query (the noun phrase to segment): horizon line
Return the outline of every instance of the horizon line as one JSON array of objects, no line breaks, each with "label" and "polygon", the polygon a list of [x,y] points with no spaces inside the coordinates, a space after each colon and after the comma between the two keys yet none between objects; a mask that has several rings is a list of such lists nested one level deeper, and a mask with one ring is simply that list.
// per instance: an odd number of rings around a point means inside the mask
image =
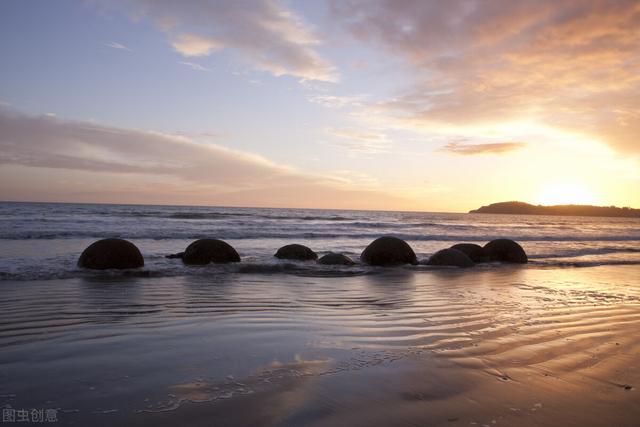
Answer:
[{"label": "horizon line", "polygon": [[309,210],[332,211],[376,212],[421,213],[456,214],[470,214],[471,210],[475,210],[496,204],[505,203],[523,203],[538,207],[550,207],[573,206],[591,207],[627,209],[635,210],[640,209],[629,206],[601,205],[575,204],[558,204],[550,205],[538,204],[516,200],[489,203],[464,212],[458,211],[443,211],[409,210],[367,209],[329,208],[316,208],[291,206],[287,207],[265,206],[229,205],[185,204],[139,203],[90,202],[64,201],[5,200],[0,200],[0,203],[65,204],[92,205],[125,206],[148,206],[171,207],[195,207],[218,208],[234,208],[257,209],[290,209]]},{"label": "horizon line", "polygon": [[170,207],[197,207],[220,208],[233,208],[256,209],[287,209],[310,210],[341,211],[370,212],[427,213],[450,214],[468,214],[468,211],[463,212],[443,211],[407,210],[364,209],[330,208],[289,207],[257,206],[210,205],[178,204],[133,203],[92,202],[77,202],[55,201],[34,201],[30,200],[26,201],[14,200],[0,200],[0,203],[50,204],[67,204],[90,205],[125,206],[147,206]]}]

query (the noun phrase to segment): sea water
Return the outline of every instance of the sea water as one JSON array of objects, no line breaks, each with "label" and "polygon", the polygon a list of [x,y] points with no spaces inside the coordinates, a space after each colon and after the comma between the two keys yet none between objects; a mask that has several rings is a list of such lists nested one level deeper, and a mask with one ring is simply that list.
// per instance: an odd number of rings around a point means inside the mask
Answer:
[{"label": "sea water", "polygon": [[[25,280],[81,277],[90,273],[76,268],[77,258],[84,248],[97,239],[111,237],[127,238],[139,247],[145,259],[144,272],[155,277],[203,274],[225,268],[218,266],[202,269],[186,267],[178,260],[164,258],[168,254],[183,251],[191,241],[201,238],[223,239],[236,248],[242,258],[242,264],[226,268],[232,272],[278,272],[292,270],[297,273],[330,273],[338,268],[306,263],[294,264],[277,260],[272,256],[280,246],[291,243],[305,244],[320,254],[331,251],[344,253],[357,261],[362,250],[374,239],[383,235],[392,235],[408,241],[422,261],[438,250],[462,242],[483,244],[494,238],[510,238],[520,242],[528,254],[532,264],[538,266],[584,266],[640,263],[640,218],[610,218],[399,212],[287,209],[82,204],[0,203],[0,280]],[[347,270],[351,273],[368,273],[372,270],[360,265]]]},{"label": "sea water", "polygon": [[[634,397],[640,384],[640,219],[627,219],[393,212],[114,205],[2,203],[0,207],[0,406],[7,420],[27,416],[32,423],[48,416],[60,425],[448,425],[567,425],[629,425],[640,416],[640,400]],[[395,235],[408,241],[422,261],[436,251],[459,242],[483,243],[502,236],[519,241],[531,257],[528,265],[485,264],[470,269],[438,268],[422,265],[391,268],[330,266],[274,259],[273,254],[282,244],[303,243],[318,252],[341,251],[357,261],[365,246],[380,235]],[[104,237],[122,237],[138,245],[145,258],[145,267],[127,271],[85,271],[75,265],[80,252],[93,241]],[[231,265],[184,266],[180,260],[164,258],[199,238],[221,238],[237,248],[243,262]]]}]

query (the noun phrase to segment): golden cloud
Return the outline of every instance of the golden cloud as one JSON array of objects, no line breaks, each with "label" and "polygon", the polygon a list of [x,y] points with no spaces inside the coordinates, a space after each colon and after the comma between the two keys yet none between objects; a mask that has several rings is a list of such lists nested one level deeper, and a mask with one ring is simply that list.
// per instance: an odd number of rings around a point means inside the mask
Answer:
[{"label": "golden cloud", "polygon": [[601,0],[595,1],[566,0],[517,2],[507,0],[427,2],[412,0],[397,2],[353,0],[333,3],[333,14],[352,35],[366,42],[382,45],[393,54],[402,56],[414,70],[415,80],[392,100],[372,105],[376,112],[408,127],[450,127],[461,129],[487,124],[527,121],[585,135],[622,151],[640,154],[640,72],[640,4],[636,1]]}]

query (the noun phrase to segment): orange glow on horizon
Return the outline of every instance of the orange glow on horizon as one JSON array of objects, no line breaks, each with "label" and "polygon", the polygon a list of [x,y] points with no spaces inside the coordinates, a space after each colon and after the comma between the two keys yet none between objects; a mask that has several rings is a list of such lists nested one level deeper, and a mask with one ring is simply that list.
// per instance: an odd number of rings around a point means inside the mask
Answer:
[{"label": "orange glow on horizon", "polygon": [[557,183],[545,186],[541,191],[536,202],[538,204],[550,206],[551,205],[565,205],[569,204],[582,205],[600,205],[602,202],[593,190],[583,184],[577,183]]}]

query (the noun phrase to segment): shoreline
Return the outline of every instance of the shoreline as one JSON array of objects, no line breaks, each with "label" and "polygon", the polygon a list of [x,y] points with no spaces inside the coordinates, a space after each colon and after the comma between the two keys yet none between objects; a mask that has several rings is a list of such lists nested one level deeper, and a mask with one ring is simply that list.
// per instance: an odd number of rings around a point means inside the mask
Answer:
[{"label": "shoreline", "polygon": [[41,275],[25,275],[0,272],[0,284],[16,282],[22,283],[48,281],[72,280],[123,281],[141,279],[168,279],[185,280],[190,278],[203,279],[224,276],[244,276],[263,275],[268,278],[280,275],[303,278],[342,278],[404,274],[425,275],[452,272],[450,273],[463,272],[471,276],[491,272],[522,270],[556,270],[565,271],[617,267],[640,267],[640,259],[622,260],[604,262],[594,261],[583,261],[572,259],[561,259],[551,262],[541,262],[534,258],[526,264],[512,264],[496,262],[485,262],[468,269],[451,266],[430,265],[423,261],[415,265],[405,265],[389,267],[370,266],[360,263],[348,266],[338,265],[325,265],[307,262],[284,261],[264,262],[248,262],[229,264],[210,264],[199,266],[184,266],[168,267],[157,269],[146,267],[131,269],[117,269],[95,270],[74,268],[51,277],[46,271]]}]

